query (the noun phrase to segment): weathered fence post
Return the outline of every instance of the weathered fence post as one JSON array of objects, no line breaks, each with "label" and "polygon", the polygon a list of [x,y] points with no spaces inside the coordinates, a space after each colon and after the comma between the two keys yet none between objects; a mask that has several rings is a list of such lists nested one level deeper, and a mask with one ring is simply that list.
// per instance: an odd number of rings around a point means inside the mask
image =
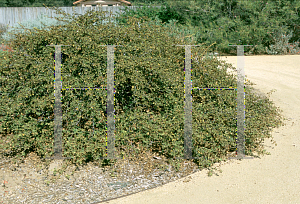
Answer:
[{"label": "weathered fence post", "polygon": [[245,157],[245,137],[244,133],[245,127],[245,93],[244,80],[245,76],[244,67],[244,46],[254,46],[252,45],[228,45],[231,46],[237,46],[237,136],[236,140],[237,144],[237,157],[231,157],[228,159],[253,159],[253,157]]},{"label": "weathered fence post", "polygon": [[58,160],[63,159],[72,159],[69,157],[62,157],[62,116],[61,97],[62,97],[61,92],[62,88],[61,77],[61,46],[70,46],[68,45],[45,45],[48,46],[54,46],[55,48],[55,83],[54,81],[55,87],[55,94],[54,92],[55,97],[54,116],[54,157],[46,158],[49,159],[54,159]]}]

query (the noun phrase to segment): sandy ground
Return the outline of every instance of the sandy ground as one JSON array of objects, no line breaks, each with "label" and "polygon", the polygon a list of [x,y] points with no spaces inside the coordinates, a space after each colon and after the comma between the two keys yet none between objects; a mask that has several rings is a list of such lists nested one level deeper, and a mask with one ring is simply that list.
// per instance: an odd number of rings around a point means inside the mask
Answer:
[{"label": "sandy ground", "polygon": [[[189,183],[184,178],[159,187],[126,197],[106,202],[110,204],[199,204],[220,204],[239,203],[243,204],[294,203],[292,204],[300,203],[300,173],[299,169],[300,159],[300,127],[299,123],[300,113],[300,55],[292,55],[274,56],[263,55],[259,56],[244,56],[245,64],[244,68],[246,77],[257,85],[252,86],[265,94],[269,92],[273,89],[277,90],[269,97],[283,112],[282,114],[287,118],[286,125],[279,128],[273,129],[272,134],[278,146],[273,145],[268,138],[264,143],[266,149],[272,155],[266,155],[259,158],[241,160],[231,160],[221,164],[222,173],[208,177],[207,170],[205,170],[192,174]],[[220,58],[234,65],[232,66],[237,66],[237,56],[229,56]]]}]

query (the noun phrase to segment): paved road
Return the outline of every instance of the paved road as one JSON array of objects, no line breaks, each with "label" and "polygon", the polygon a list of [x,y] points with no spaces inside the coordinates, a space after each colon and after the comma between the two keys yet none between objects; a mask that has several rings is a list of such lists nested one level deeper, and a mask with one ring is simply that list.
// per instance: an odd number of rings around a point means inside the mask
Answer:
[{"label": "paved road", "polygon": [[[266,150],[272,154],[261,157],[247,160],[231,160],[221,165],[222,173],[217,176],[207,177],[207,169],[191,175],[192,179],[188,182],[183,182],[184,178],[157,188],[108,202],[110,204],[208,204],[230,204],[234,203],[243,204],[263,204],[272,203],[293,204],[300,203],[300,173],[299,169],[300,161],[300,126],[299,122],[300,114],[300,55],[286,56],[274,56],[263,55],[259,56],[245,56],[245,74],[247,78],[256,84],[254,88],[258,89],[265,94],[274,89],[278,90],[270,95],[270,100],[273,100],[276,106],[283,110],[283,115],[290,120],[286,122],[286,125],[279,128],[273,129],[272,134],[278,146],[274,146],[269,140],[265,140]],[[221,57],[222,58],[237,67],[237,56]]]}]

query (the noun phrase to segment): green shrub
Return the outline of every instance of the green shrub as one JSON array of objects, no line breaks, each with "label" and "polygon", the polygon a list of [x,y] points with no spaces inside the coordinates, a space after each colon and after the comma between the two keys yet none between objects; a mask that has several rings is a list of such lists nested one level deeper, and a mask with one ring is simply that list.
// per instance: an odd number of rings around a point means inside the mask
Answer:
[{"label": "green shrub", "polygon": [[[252,47],[245,47],[245,54],[268,54],[265,48],[270,48],[270,46],[280,39],[275,39],[278,33],[284,33],[292,31],[295,35],[289,40],[290,45],[299,40],[299,26],[297,26],[299,21],[300,3],[299,1],[291,1],[287,0],[279,1],[247,1],[225,0],[220,2],[211,1],[207,2],[203,1],[190,1],[186,2],[176,1],[169,1],[163,5],[169,8],[151,9],[140,8],[135,11],[124,12],[120,17],[120,19],[128,15],[139,17],[145,16],[153,20],[158,17],[163,23],[172,20],[178,20],[174,28],[185,29],[190,31],[196,39],[196,43],[204,43],[204,45],[210,45],[214,43],[212,49],[222,54],[236,55],[236,49],[227,45],[234,44],[255,45]],[[174,11],[175,15],[168,15],[167,9]],[[184,19],[180,21],[176,16]]]},{"label": "green shrub", "polygon": [[[70,45],[70,47],[62,47],[62,52],[66,55],[62,68],[63,87],[97,87],[106,86],[107,48],[99,45],[123,45],[123,47],[117,47],[114,53],[115,85],[115,146],[124,150],[131,148],[130,143],[148,148],[166,157],[173,166],[177,167],[181,160],[173,160],[174,157],[183,157],[184,143],[183,133],[184,125],[184,66],[185,48],[171,45],[196,44],[195,40],[182,37],[177,33],[146,18],[140,19],[128,16],[125,25],[103,24],[104,12],[87,12],[84,16],[71,17],[63,13],[66,24],[39,29],[34,28],[24,33],[16,33],[9,44],[17,51],[5,54],[5,61],[1,62],[1,111],[0,121],[1,149],[8,153],[4,155],[22,159],[32,151],[42,158],[52,156],[53,138],[54,99],[53,94],[53,69],[48,67],[53,64],[54,48],[45,45]],[[98,161],[100,157],[105,157],[106,117],[106,91],[102,90],[62,91],[63,131],[63,156],[71,157],[74,164],[80,164],[91,161]],[[236,120],[236,95],[234,91],[214,90],[193,90],[193,130],[192,141],[194,145],[193,156],[203,158],[194,161],[201,167],[209,166],[225,157],[227,152],[235,150]],[[270,128],[282,125],[281,117],[277,110],[267,98],[260,98],[252,93],[250,87],[246,86],[246,112],[245,151],[246,155],[253,155],[254,151],[261,153],[260,144],[265,138],[270,138]],[[200,46],[192,48],[192,65],[193,87],[235,87],[236,79],[225,71],[229,68],[234,69],[231,65],[213,58],[202,58],[206,53],[208,48]],[[139,148],[132,151],[140,152]],[[109,160],[109,165],[115,161]]]},{"label": "green shrub", "polygon": [[3,39],[3,37],[2,37],[7,30],[8,28],[9,27],[3,24],[0,24],[0,45],[2,43]]},{"label": "green shrub", "polygon": [[293,34],[293,32],[289,32],[291,33],[287,35],[282,33],[278,34],[275,38],[274,36],[275,43],[274,45],[270,45],[270,49],[266,48],[267,53],[270,54],[276,55],[277,54],[283,54],[285,55],[289,53],[290,54],[300,54],[300,51],[299,42],[296,42],[292,44],[289,43],[289,38],[290,40]]}]

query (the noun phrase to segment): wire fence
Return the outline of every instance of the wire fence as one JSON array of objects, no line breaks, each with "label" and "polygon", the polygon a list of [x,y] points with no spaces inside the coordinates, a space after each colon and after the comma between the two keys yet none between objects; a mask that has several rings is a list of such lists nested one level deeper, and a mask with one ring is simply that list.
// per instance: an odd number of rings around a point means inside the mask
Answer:
[{"label": "wire fence", "polygon": [[[245,157],[245,138],[244,134],[245,126],[245,95],[244,76],[245,78],[244,69],[244,46],[253,46],[251,45],[228,45],[231,46],[237,46],[237,87],[192,87],[191,72],[191,47],[200,45],[174,45],[177,46],[185,46],[185,66],[184,95],[185,100],[184,105],[185,114],[184,119],[184,159],[196,159],[199,157],[192,157],[192,151],[193,147],[192,140],[192,90],[196,89],[205,90],[237,90],[237,124],[236,151],[237,157],[231,157],[228,159],[253,159],[253,157]],[[83,90],[98,89],[107,90],[107,153],[107,157],[100,157],[100,159],[120,159],[115,154],[115,137],[114,133],[115,129],[114,116],[114,47],[123,45],[100,45],[103,46],[107,46],[107,88],[100,87],[86,88],[87,87],[64,88],[62,87],[61,72],[61,46],[70,46],[68,45],[46,45],[55,47],[55,81],[54,88],[55,86],[54,126],[54,156],[46,159],[72,159],[69,157],[62,157],[62,123],[61,90]],[[177,159],[182,159],[182,157],[174,157]]]}]

